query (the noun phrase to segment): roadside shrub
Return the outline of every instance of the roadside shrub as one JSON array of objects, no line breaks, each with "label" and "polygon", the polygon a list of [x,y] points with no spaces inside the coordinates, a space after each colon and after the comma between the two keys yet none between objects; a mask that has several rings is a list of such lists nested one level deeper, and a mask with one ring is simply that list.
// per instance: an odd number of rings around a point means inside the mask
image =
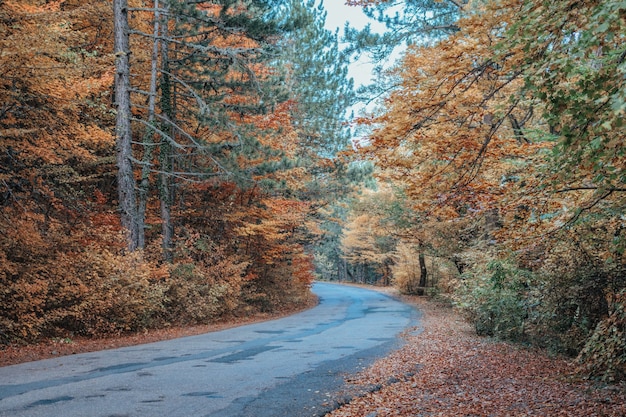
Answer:
[{"label": "roadside shrub", "polygon": [[456,295],[456,305],[461,308],[474,324],[476,330],[479,335],[487,335],[509,340],[520,341],[526,340],[526,322],[529,316],[529,305],[528,290],[533,276],[527,271],[518,268],[510,262],[491,260],[483,267],[477,266],[463,275],[463,280]]},{"label": "roadside shrub", "polygon": [[165,294],[165,302],[169,321],[179,323],[205,323],[213,319],[232,312],[239,306],[241,289],[247,264],[234,255],[227,256],[223,247],[212,243],[208,238],[192,235],[185,240],[178,249],[177,259],[174,264]]},{"label": "roadside shrub", "polygon": [[[468,267],[455,294],[456,304],[475,325],[477,333],[509,340],[527,343],[546,349],[552,354],[577,357],[580,373],[607,381],[622,380],[626,378],[626,310],[625,267],[622,261],[600,258],[593,246],[573,233],[570,239],[541,245],[541,251],[521,251],[507,261],[497,260],[497,254],[477,251],[465,253]],[[529,269],[518,266],[517,260]]]},{"label": "roadside shrub", "polygon": [[609,315],[607,295],[616,289],[611,289],[614,276],[620,275],[618,271],[611,272],[606,263],[592,255],[574,238],[559,242],[546,249],[541,264],[536,273],[538,278],[533,290],[533,295],[536,301],[531,324],[529,328],[535,343],[548,349],[555,354],[578,355],[597,325]]},{"label": "roadside shrub", "polygon": [[4,261],[0,276],[2,291],[0,295],[0,324],[2,331],[2,343],[35,341],[42,337],[82,335],[86,336],[112,334],[137,330],[152,326],[155,319],[162,315],[163,287],[150,281],[151,268],[141,258],[141,254],[119,255],[100,248],[90,247],[81,252],[52,252],[30,264],[10,262],[4,251],[0,257]]},{"label": "roadside shrub", "polygon": [[[164,287],[157,282],[151,282],[152,269],[144,260],[140,251],[130,254],[115,254],[106,250],[93,248],[75,256],[63,253],[59,257],[59,265],[68,272],[67,278],[80,280],[80,291],[71,303],[66,303],[47,315],[47,321],[51,330],[70,330],[78,334],[91,336],[131,332],[151,327],[163,316],[163,297]],[[61,285],[50,294],[52,301],[59,303],[58,293],[68,289]],[[60,270],[57,276],[62,276]],[[66,265],[72,265],[69,269]]]},{"label": "roadside shrub", "polygon": [[610,313],[607,318],[599,322],[591,335],[587,340],[577,359],[580,366],[579,370],[584,374],[610,382],[626,379],[626,290],[622,289],[620,293],[616,295],[614,301],[610,307]]},{"label": "roadside shrub", "polygon": [[[239,282],[242,277],[235,275],[221,282],[210,275],[210,271],[196,265],[195,264],[178,264],[174,266],[167,290],[165,294],[169,321],[180,323],[205,323],[231,311],[237,307],[236,295],[239,290]],[[214,268],[220,268],[219,264]]]}]

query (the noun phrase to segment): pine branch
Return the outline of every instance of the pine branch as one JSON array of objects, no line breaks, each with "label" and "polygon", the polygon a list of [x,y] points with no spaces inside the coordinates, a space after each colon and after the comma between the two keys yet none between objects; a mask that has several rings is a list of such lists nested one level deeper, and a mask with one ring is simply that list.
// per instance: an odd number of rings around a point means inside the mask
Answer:
[{"label": "pine branch", "polygon": [[626,192],[626,188],[616,187],[605,188],[601,188],[596,186],[579,186],[575,187],[570,187],[553,191],[556,193],[562,193],[575,191],[586,190],[601,190],[599,189],[609,192]]}]

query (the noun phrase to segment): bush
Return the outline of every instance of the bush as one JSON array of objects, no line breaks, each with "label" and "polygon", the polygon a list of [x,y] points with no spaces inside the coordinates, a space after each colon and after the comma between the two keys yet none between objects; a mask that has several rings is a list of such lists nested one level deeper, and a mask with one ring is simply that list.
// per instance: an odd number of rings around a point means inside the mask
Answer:
[{"label": "bush", "polygon": [[533,313],[530,329],[535,343],[550,350],[555,354],[578,355],[595,328],[608,314],[607,295],[615,290],[611,288],[612,276],[620,275],[619,271],[611,271],[604,262],[590,254],[575,237],[559,242],[547,248],[536,274],[538,278],[532,291],[536,306]]},{"label": "bush", "polygon": [[582,373],[610,382],[626,379],[626,290],[622,289],[620,293],[616,295],[615,299],[610,308],[611,312],[607,318],[599,322],[591,335],[587,340],[577,359]]},{"label": "bush", "polygon": [[[298,243],[255,248],[245,251],[224,233],[217,239],[209,238],[219,233],[199,233],[181,226],[173,264],[161,262],[161,246],[158,238],[149,238],[146,250],[129,254],[125,252],[125,242],[116,213],[103,205],[100,211],[80,212],[59,206],[58,218],[25,211],[20,207],[0,207],[0,344],[37,342],[44,338],[85,336],[99,337],[176,324],[191,324],[204,323],[224,315],[281,310],[304,305],[309,292],[313,266],[310,258]],[[269,261],[263,256],[271,252]]]},{"label": "bush", "polygon": [[172,275],[165,295],[169,321],[180,323],[204,323],[233,311],[239,305],[238,296],[240,291],[242,271],[246,265],[228,266],[233,274],[224,280],[211,273],[217,270],[224,271],[225,265],[221,263],[210,268],[203,267],[187,263],[174,265]]},{"label": "bush", "polygon": [[[625,269],[623,263],[602,260],[575,238],[556,242],[552,246],[542,245],[542,251],[529,258],[528,252],[507,261],[492,260],[497,256],[479,252],[465,253],[472,260],[455,295],[456,304],[470,318],[479,334],[528,343],[547,349],[553,354],[563,354],[577,358],[582,373],[608,381],[616,381],[626,378],[626,292],[624,288]],[[519,267],[515,259],[520,259],[523,264],[532,266],[532,271]]]},{"label": "bush", "polygon": [[473,322],[478,334],[492,336],[504,339],[518,341],[526,340],[526,321],[529,316],[529,307],[528,290],[532,275],[527,271],[519,269],[509,262],[491,261],[483,268],[477,267],[465,274],[463,282],[458,291],[456,304],[468,315]]},{"label": "bush", "polygon": [[[65,268],[70,272],[68,278],[80,279],[82,291],[73,303],[69,303],[50,316],[48,320],[53,328],[68,329],[80,334],[91,336],[131,332],[152,327],[163,316],[163,285],[151,280],[151,266],[143,260],[141,252],[123,255],[114,254],[106,250],[98,249],[84,252],[74,259],[71,268]],[[59,290],[51,294],[51,299],[57,302]],[[60,260],[62,265],[70,262],[64,254]]]},{"label": "bush", "polygon": [[168,317],[171,322],[184,323],[205,323],[210,320],[232,312],[239,307],[241,290],[247,263],[233,255],[227,256],[224,248],[210,242],[209,238],[203,238],[198,235],[194,235],[187,238],[178,249],[177,259],[173,267],[167,290],[165,294]]},{"label": "bush", "polygon": [[90,336],[134,331],[148,327],[162,314],[162,286],[150,280],[151,269],[141,258],[141,254],[117,255],[102,249],[90,247],[79,253],[56,252],[29,264],[9,262],[4,251],[0,257],[5,259],[0,277],[3,290],[0,294],[0,324],[2,328],[2,343],[18,342],[31,342],[43,337],[79,335]]}]

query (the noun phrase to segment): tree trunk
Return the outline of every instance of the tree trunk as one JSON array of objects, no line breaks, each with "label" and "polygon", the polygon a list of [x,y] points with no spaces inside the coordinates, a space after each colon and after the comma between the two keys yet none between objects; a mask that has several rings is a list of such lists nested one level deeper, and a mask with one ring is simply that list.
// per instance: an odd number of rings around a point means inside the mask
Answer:
[{"label": "tree trunk", "polygon": [[341,261],[342,269],[341,271],[342,273],[340,280],[343,281],[348,281],[353,279],[352,274],[349,268],[348,262],[344,259],[342,257],[342,263]]},{"label": "tree trunk", "polygon": [[485,215],[484,240],[490,243],[493,239],[493,232],[499,228],[500,228],[500,214],[497,208],[495,208],[488,211]]},{"label": "tree trunk", "polygon": [[[151,170],[151,162],[153,153],[154,139],[153,137],[155,132],[154,128],[156,108],[157,78],[158,76],[159,36],[160,32],[159,25],[160,21],[159,0],[154,0],[154,14],[153,33],[154,39],[151,60],[151,74],[149,90],[148,113],[148,126],[145,132],[143,141],[144,147],[144,152],[142,160],[142,167],[141,180],[139,188],[138,217],[140,226],[145,225],[146,212],[150,183],[149,178]],[[145,227],[140,227],[138,231],[139,235],[138,244],[140,248],[145,248]]]},{"label": "tree trunk", "polygon": [[387,262],[383,262],[382,267],[382,276],[380,280],[379,281],[383,287],[388,285],[389,278],[388,277],[388,271],[389,269],[386,263]]},{"label": "tree trunk", "polygon": [[420,251],[418,257],[420,272],[419,284],[417,292],[417,295],[421,296],[424,295],[424,288],[426,287],[427,279],[427,271],[424,252],[420,246]]},{"label": "tree trunk", "polygon": [[[171,262],[173,258],[172,247],[173,249],[173,228],[171,216],[172,194],[172,190],[170,182],[170,174],[172,170],[172,146],[170,141],[174,139],[172,85],[169,70],[169,45],[165,40],[161,45],[162,72],[161,77],[161,105],[163,120],[163,126],[161,130],[167,133],[169,132],[170,138],[161,136],[160,146],[159,163],[161,172],[159,175],[159,192],[162,226],[162,238],[163,260]],[[162,26],[162,31],[161,35],[163,39],[167,39],[168,35],[168,26],[166,21]]]},{"label": "tree trunk", "polygon": [[131,143],[132,137],[130,121],[131,114],[130,105],[130,60],[128,15],[128,7],[127,0],[113,0],[114,18],[114,41],[115,63],[116,70],[115,77],[116,134],[116,155],[118,171],[117,178],[119,206],[122,227],[126,230],[127,246],[129,251],[135,251],[139,246],[139,223],[137,213],[135,190],[135,183],[132,162],[132,150]]}]

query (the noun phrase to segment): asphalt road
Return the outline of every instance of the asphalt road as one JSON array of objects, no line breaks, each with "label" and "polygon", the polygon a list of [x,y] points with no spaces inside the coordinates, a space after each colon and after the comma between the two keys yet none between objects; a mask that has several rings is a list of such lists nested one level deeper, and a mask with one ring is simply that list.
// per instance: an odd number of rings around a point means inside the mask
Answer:
[{"label": "asphalt road", "polygon": [[418,314],[414,309],[375,291],[327,283],[315,283],[312,290],[321,298],[318,307],[285,318],[201,335],[154,343],[45,360],[0,368],[0,416],[59,417],[146,417],[150,416],[183,417],[207,416],[216,417],[287,417],[322,416],[339,401],[345,376],[358,371],[400,344],[398,336],[402,331],[416,325]]}]

